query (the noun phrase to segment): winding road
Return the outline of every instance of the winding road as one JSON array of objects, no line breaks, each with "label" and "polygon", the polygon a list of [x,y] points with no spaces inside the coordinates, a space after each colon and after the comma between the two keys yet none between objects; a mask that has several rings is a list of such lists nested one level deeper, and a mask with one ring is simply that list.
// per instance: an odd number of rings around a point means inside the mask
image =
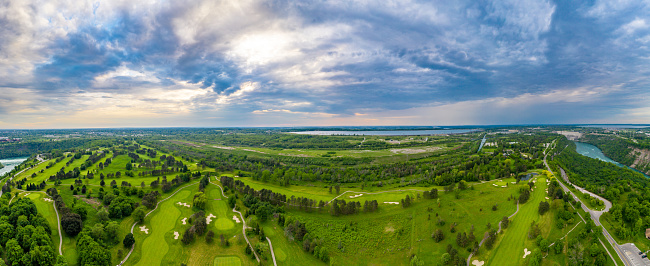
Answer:
[{"label": "winding road", "polygon": [[[584,211],[590,214],[591,218],[597,226],[602,226],[603,233],[610,244],[613,247],[620,258],[626,266],[630,266],[633,265],[625,255],[620,247],[609,233],[605,227],[603,227],[599,220],[602,213],[609,211],[612,205],[609,201],[599,196],[581,188],[576,186],[570,182],[564,170],[565,169],[560,168],[562,178],[566,183],[571,185],[577,188],[580,192],[584,191],[590,195],[599,199],[604,202],[606,208],[602,211],[598,211],[587,208],[580,198],[579,198],[562,182],[558,182],[562,188],[565,192],[569,192],[574,199],[579,202],[581,206]],[[544,153],[544,157],[543,161],[549,172],[553,174],[553,172],[547,162],[547,154],[548,146]],[[616,264],[615,260],[608,250],[601,241],[601,243],[612,259]],[[550,147],[555,143],[555,139],[549,146]]]}]

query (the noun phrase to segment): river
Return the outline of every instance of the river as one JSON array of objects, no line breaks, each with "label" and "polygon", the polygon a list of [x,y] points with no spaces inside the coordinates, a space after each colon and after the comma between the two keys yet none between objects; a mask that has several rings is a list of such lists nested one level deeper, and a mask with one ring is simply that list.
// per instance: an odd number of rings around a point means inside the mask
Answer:
[{"label": "river", "polygon": [[1,158],[0,163],[5,166],[4,168],[0,169],[0,176],[1,176],[11,171],[17,166],[24,162],[24,161],[28,159],[28,157],[23,157],[21,158],[14,158],[2,159]]},{"label": "river", "polygon": [[[619,163],[604,155],[602,151],[597,147],[591,144],[580,142],[573,141],[576,145],[576,151],[580,154],[585,156],[603,161],[612,163],[618,166],[627,168],[643,174],[643,173],[635,169]],[[650,178],[650,176],[644,174],[645,178]]]}]

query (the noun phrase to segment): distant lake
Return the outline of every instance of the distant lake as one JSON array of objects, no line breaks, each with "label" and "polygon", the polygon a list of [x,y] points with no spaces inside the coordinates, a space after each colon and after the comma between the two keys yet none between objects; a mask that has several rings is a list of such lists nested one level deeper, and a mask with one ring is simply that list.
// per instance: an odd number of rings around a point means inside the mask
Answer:
[{"label": "distant lake", "polygon": [[294,134],[317,135],[344,135],[348,136],[353,135],[357,135],[361,136],[366,135],[391,136],[405,136],[428,135],[455,134],[467,133],[477,131],[476,129],[443,129],[439,130],[403,130],[381,131],[310,131],[288,132]]},{"label": "distant lake", "polygon": [[24,157],[22,158],[16,158],[2,159],[1,158],[0,163],[5,166],[4,168],[0,169],[0,176],[4,175],[5,173],[9,172],[26,160],[28,159],[28,157]]},{"label": "distant lake", "polygon": [[588,157],[615,164],[616,166],[627,168],[643,174],[648,178],[650,178],[650,176],[646,175],[643,173],[635,169],[622,164],[617,162],[606,156],[603,153],[599,148],[594,145],[586,143],[580,142],[574,142],[576,145],[576,151],[580,154]]}]

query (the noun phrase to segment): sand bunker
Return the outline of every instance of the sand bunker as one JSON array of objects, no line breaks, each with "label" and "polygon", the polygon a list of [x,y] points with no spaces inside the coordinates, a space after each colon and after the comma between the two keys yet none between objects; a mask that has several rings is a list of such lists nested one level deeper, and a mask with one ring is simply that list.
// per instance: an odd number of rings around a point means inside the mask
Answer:
[{"label": "sand bunker", "polygon": [[361,196],[364,194],[357,194],[359,195],[349,196],[351,198],[356,198]]},{"label": "sand bunker", "polygon": [[240,219],[235,215],[233,216],[233,220],[237,223],[241,223]]},{"label": "sand bunker", "polygon": [[184,218],[181,220],[183,225],[187,224],[187,219],[189,218]]},{"label": "sand bunker", "polygon": [[180,235],[179,232],[175,231],[174,234],[174,239],[178,239]]},{"label": "sand bunker", "polygon": [[206,219],[207,224],[210,224],[212,220],[212,218],[216,218],[217,217],[212,214],[210,214]]},{"label": "sand bunker", "polygon": [[549,199],[549,197],[545,197],[545,199]]},{"label": "sand bunker", "polygon": [[498,185],[497,184],[493,184],[493,186],[498,187]]},{"label": "sand bunker", "polygon": [[524,250],[524,253],[523,258],[527,258],[525,257],[527,256],[532,253],[530,252],[532,251],[528,251],[526,247]]},{"label": "sand bunker", "polygon": [[516,184],[516,182],[511,182],[512,184]]},{"label": "sand bunker", "polygon": [[44,201],[48,202],[52,202],[53,200],[49,198],[43,198]]},{"label": "sand bunker", "polygon": [[384,202],[384,204],[394,204],[398,205],[401,203],[397,202]]},{"label": "sand bunker", "polygon": [[484,263],[484,261],[473,260],[472,263],[473,265],[478,266],[482,266]]},{"label": "sand bunker", "polygon": [[148,234],[149,233],[149,229],[145,228],[147,227],[143,225],[144,226],[139,227],[141,231],[145,232],[145,234]]},{"label": "sand bunker", "polygon": [[176,203],[181,206],[184,206],[189,208],[192,206],[187,204],[187,203],[180,202]]},{"label": "sand bunker", "polygon": [[504,188],[508,186],[500,186]]}]

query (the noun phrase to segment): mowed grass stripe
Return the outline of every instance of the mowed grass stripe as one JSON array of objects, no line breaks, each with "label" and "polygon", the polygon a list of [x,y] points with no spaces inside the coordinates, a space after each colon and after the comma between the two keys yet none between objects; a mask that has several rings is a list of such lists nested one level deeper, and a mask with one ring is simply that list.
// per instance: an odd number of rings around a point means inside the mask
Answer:
[{"label": "mowed grass stripe", "polygon": [[227,257],[216,257],[214,261],[214,266],[240,266],[241,264],[241,259],[238,257],[233,256],[229,256]]},{"label": "mowed grass stripe", "polygon": [[537,187],[531,193],[531,197],[528,202],[520,206],[519,212],[512,218],[509,226],[505,231],[501,240],[491,253],[489,259],[486,261],[487,265],[523,265],[526,260],[523,257],[523,251],[526,247],[530,252],[537,247],[533,245],[526,246],[527,235],[532,221],[539,221],[540,217],[538,213],[538,208],[539,202],[543,201],[545,196],[546,183],[546,179],[539,177],[536,182]]},{"label": "mowed grass stripe", "polygon": [[[149,230],[149,236],[143,242],[141,250],[142,255],[141,258],[136,265],[160,265],[162,260],[169,250],[169,246],[165,239],[165,234],[173,229],[181,214],[181,211],[173,205],[178,201],[182,201],[190,195],[190,191],[185,190],[178,193],[170,199],[160,204],[158,208],[149,221],[144,223]],[[142,234],[139,227],[141,225],[137,225],[133,232]]]}]

